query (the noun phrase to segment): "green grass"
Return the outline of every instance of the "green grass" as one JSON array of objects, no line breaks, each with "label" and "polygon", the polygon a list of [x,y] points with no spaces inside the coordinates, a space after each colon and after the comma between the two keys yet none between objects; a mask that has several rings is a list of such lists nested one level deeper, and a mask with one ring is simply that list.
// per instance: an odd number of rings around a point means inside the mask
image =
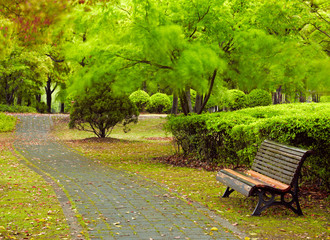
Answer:
[{"label": "green grass", "polygon": [[144,176],[148,179],[154,180],[165,186],[171,191],[177,192],[188,201],[198,202],[212,210],[219,215],[227,219],[234,225],[246,232],[248,238],[255,239],[329,239],[329,201],[324,198],[314,199],[315,195],[304,196],[300,198],[304,216],[298,217],[292,212],[280,207],[274,207],[267,210],[259,218],[250,216],[257,202],[257,198],[246,198],[235,192],[228,199],[218,198],[224,191],[226,187],[215,180],[216,172],[208,172],[204,170],[180,167],[160,163],[153,158],[169,156],[175,154],[175,146],[169,141],[161,141],[147,140],[166,136],[161,128],[166,119],[145,119],[134,126],[129,134],[122,133],[119,128],[115,129],[111,138],[99,140],[86,133],[68,129],[66,121],[56,121],[53,133],[65,143],[90,157],[96,158],[107,166],[127,171]]},{"label": "green grass", "polygon": [[51,185],[46,182],[42,177],[20,162],[14,153],[12,146],[14,139],[13,133],[0,133],[0,171],[1,175],[0,182],[0,239],[70,239],[69,230],[66,220],[56,196]]},{"label": "green grass", "polygon": [[9,116],[3,113],[0,113],[0,132],[6,132],[14,130],[16,123],[16,118],[12,116]]}]

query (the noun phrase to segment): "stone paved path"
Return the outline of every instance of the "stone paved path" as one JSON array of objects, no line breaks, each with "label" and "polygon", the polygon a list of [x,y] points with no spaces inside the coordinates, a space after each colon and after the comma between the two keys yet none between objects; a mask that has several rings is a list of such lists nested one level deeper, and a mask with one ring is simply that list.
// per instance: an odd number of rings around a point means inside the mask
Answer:
[{"label": "stone paved path", "polygon": [[[66,195],[61,195],[59,189],[57,192],[73,232],[80,232],[77,220],[71,217],[75,214],[80,214],[88,223],[89,239],[143,239],[148,240],[155,239],[194,239],[198,240],[209,239],[237,239],[234,235],[225,230],[222,225],[203,212],[172,195],[155,183],[144,180],[139,176],[103,166],[92,161],[58,143],[48,135],[52,122],[50,116],[35,115],[19,115],[20,122],[16,131],[17,139],[15,145],[16,149],[33,165],[35,170],[41,173],[49,179],[51,178],[62,186],[72,202],[76,205],[77,212],[73,213],[68,210]],[[211,227],[216,227],[219,231],[212,231],[213,235],[209,235]],[[77,233],[73,233],[73,239],[79,239]],[[223,221],[216,217],[218,221]]]}]

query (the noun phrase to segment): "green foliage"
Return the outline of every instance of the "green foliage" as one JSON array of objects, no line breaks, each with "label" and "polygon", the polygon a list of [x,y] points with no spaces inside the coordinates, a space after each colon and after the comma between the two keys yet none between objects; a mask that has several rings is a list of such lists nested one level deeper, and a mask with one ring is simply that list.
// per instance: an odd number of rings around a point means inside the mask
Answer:
[{"label": "green foliage", "polygon": [[17,113],[35,113],[37,112],[36,108],[32,107],[25,106],[13,105],[8,105],[0,104],[0,112],[4,112]]},{"label": "green foliage", "polygon": [[320,102],[330,102],[330,96],[321,96],[320,98]]},{"label": "green foliage", "polygon": [[241,91],[237,89],[230,89],[232,90],[228,90],[227,101],[227,106],[225,106],[231,110],[236,110],[241,109],[247,106],[247,98],[244,92]]},{"label": "green foliage", "polygon": [[129,98],[137,107],[140,112],[143,112],[148,104],[149,104],[150,98],[149,94],[146,92],[142,90],[138,90],[134,92],[129,96]]},{"label": "green foliage", "polygon": [[109,84],[97,83],[86,89],[84,93],[77,96],[71,110],[69,127],[73,128],[75,127],[81,130],[92,132],[99,137],[104,138],[110,134],[115,125],[122,122],[125,127],[132,122],[137,122],[137,118],[139,114],[135,105],[130,101],[128,96],[122,95],[115,95]]},{"label": "green foliage", "polygon": [[215,161],[220,164],[245,165],[251,164],[257,150],[258,145],[265,139],[269,139],[295,146],[313,150],[314,154],[305,162],[304,175],[305,179],[316,181],[320,181],[328,190],[330,186],[329,164],[330,154],[330,105],[327,103],[311,103],[309,104],[298,104],[278,105],[263,107],[248,108],[232,112],[224,112],[212,114],[196,115],[185,117],[171,117],[166,127],[167,131],[172,133],[176,140],[178,145],[182,148],[185,154],[193,154],[207,161]]},{"label": "green foliage", "polygon": [[248,96],[248,106],[250,107],[263,106],[267,106],[272,104],[272,100],[271,93],[270,95],[267,91],[260,89],[255,89],[251,91]]},{"label": "green foliage", "polygon": [[6,132],[14,130],[16,125],[16,121],[17,119],[15,117],[6,115],[7,114],[0,113],[0,132]]},{"label": "green foliage", "polygon": [[170,109],[171,105],[170,99],[166,94],[162,93],[156,93],[150,97],[150,101],[147,107],[147,109],[149,112],[156,113],[164,113],[168,111]]},{"label": "green foliage", "polygon": [[36,102],[36,108],[39,113],[46,113],[48,109],[48,107],[46,103],[44,102]]}]

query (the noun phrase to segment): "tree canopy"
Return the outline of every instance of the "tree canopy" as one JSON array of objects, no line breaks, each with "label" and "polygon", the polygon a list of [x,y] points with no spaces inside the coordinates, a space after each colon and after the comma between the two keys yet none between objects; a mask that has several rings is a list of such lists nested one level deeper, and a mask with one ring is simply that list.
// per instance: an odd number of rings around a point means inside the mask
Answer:
[{"label": "tree canopy", "polygon": [[[143,0],[121,0],[38,1],[18,1],[16,9],[5,0],[1,0],[0,5],[3,9],[0,13],[0,22],[2,26],[0,31],[1,55],[7,60],[17,46],[40,54],[40,59],[48,55],[51,72],[42,79],[45,86],[52,75],[54,89],[57,83],[71,86],[66,93],[70,94],[98,82],[111,82],[112,90],[118,93],[130,93],[141,88],[150,93],[162,92],[173,95],[173,103],[180,99],[182,108],[185,114],[192,112],[201,113],[211,96],[216,98],[222,88],[237,88],[247,93],[257,88],[273,92],[279,90],[291,96],[292,100],[307,93],[329,94],[330,17],[328,13],[329,7],[327,1],[321,0],[310,1],[298,0],[289,1],[281,0],[274,1],[212,0],[187,1],[183,0],[171,1]],[[15,67],[33,71],[27,64],[21,65],[17,63]],[[190,89],[196,91],[196,99],[191,103]]]}]

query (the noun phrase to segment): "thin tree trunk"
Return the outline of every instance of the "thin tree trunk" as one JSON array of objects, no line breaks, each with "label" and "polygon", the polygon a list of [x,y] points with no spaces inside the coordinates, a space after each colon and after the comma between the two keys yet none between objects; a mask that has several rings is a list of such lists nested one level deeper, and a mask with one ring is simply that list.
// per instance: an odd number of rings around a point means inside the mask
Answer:
[{"label": "thin tree trunk", "polygon": [[178,111],[178,97],[177,93],[173,93],[173,99],[171,111],[171,114],[173,114],[177,115]]},{"label": "thin tree trunk", "polygon": [[185,95],[188,108],[188,113],[192,113],[193,111],[191,100],[190,88],[188,87],[186,87]]},{"label": "thin tree trunk", "polygon": [[197,94],[196,97],[194,111],[196,113],[200,112],[202,107],[203,101],[203,96],[199,94]]},{"label": "thin tree trunk", "polygon": [[64,113],[65,109],[65,103],[61,103],[60,106],[61,104],[60,109],[60,113]]},{"label": "thin tree trunk", "polygon": [[45,89],[46,94],[47,110],[48,113],[51,113],[52,98],[51,97],[52,94],[51,89],[51,79],[49,75],[48,78],[47,83]]}]

